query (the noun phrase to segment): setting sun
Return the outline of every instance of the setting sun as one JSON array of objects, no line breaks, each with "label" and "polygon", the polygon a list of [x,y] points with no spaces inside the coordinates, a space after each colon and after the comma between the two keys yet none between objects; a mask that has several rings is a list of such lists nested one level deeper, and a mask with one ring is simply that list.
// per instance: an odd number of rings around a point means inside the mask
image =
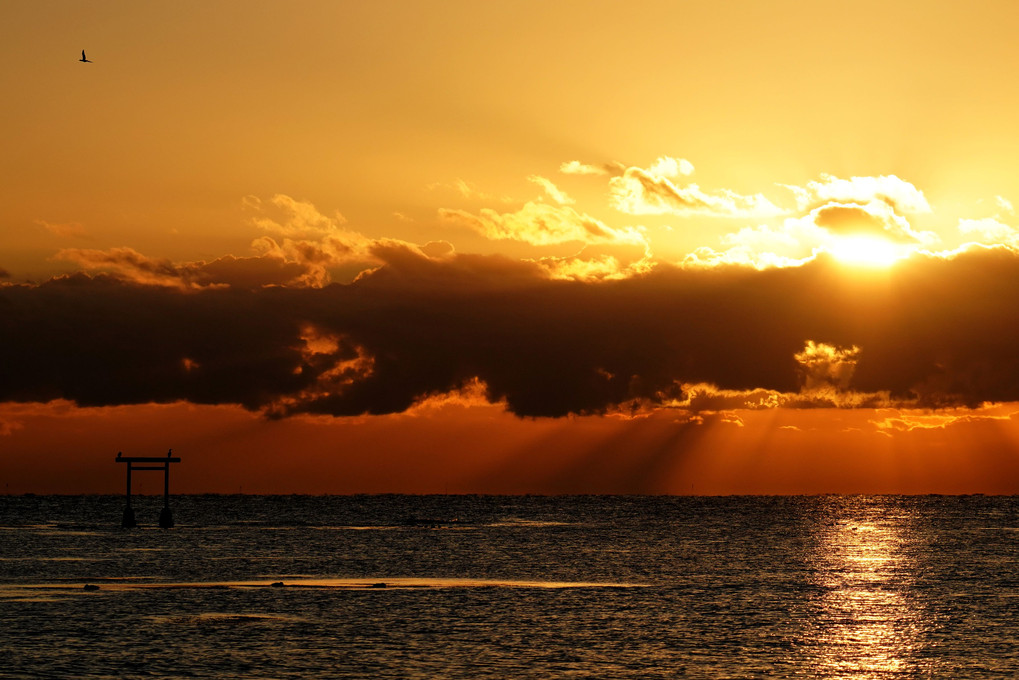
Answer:
[{"label": "setting sun", "polygon": [[881,268],[890,266],[908,254],[902,246],[880,236],[864,236],[856,235],[837,238],[827,249],[839,262],[847,265],[872,268]]}]

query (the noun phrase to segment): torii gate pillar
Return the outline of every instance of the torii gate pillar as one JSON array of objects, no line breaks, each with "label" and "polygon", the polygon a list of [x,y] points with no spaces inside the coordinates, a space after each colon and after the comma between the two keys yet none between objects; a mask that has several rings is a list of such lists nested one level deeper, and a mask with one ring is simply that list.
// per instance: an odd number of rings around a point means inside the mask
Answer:
[{"label": "torii gate pillar", "polygon": [[122,528],[133,528],[137,526],[134,511],[131,504],[131,491],[132,471],[137,470],[162,470],[164,474],[164,506],[160,512],[159,526],[165,529],[172,528],[174,524],[171,510],[169,504],[169,471],[171,463],[177,463],[182,460],[178,457],[173,457],[171,448],[165,457],[125,457],[119,452],[115,461],[127,464],[126,491],[126,504],[122,518]]}]

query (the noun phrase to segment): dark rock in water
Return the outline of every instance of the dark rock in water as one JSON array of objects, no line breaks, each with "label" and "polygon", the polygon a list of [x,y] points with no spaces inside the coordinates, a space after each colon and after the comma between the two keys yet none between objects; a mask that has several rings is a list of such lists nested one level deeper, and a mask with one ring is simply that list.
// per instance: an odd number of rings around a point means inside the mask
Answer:
[{"label": "dark rock in water", "polygon": [[370,586],[372,588],[386,588],[387,584],[384,582],[378,582],[380,583],[375,583]]},{"label": "dark rock in water", "polygon": [[285,586],[284,582],[280,581],[276,582],[271,583],[271,587],[278,588],[284,587]]},{"label": "dark rock in water", "polygon": [[87,591],[97,591],[101,589],[98,585],[90,584],[85,584],[83,589]]}]

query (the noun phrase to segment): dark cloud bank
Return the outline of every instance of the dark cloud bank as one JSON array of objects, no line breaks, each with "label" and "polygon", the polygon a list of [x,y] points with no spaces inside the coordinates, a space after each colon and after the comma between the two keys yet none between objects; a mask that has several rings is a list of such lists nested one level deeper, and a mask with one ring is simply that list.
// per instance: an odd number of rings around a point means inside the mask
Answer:
[{"label": "dark cloud bank", "polygon": [[915,257],[893,269],[861,275],[821,259],[801,267],[760,271],[737,268],[691,270],[663,267],[641,278],[593,283],[546,280],[537,267],[500,258],[463,255],[437,262],[415,253],[389,253],[388,264],[350,284],[319,288],[223,287],[192,290],[137,284],[105,276],[74,275],[35,286],[0,286],[0,401],[41,401],[65,398],[86,406],[182,401],[207,404],[231,403],[275,415],[314,413],[341,415],[401,412],[423,397],[459,388],[477,376],[487,385],[491,401],[503,400],[520,416],[561,416],[572,413],[600,413],[633,403],[654,404],[679,397],[677,383],[709,383],[728,390],[766,389],[795,394],[804,386],[803,366],[794,357],[809,341],[860,349],[848,389],[869,393],[887,392],[889,401],[926,407],[957,406],[1019,399],[1019,257],[1005,249],[977,250],[949,259]]}]

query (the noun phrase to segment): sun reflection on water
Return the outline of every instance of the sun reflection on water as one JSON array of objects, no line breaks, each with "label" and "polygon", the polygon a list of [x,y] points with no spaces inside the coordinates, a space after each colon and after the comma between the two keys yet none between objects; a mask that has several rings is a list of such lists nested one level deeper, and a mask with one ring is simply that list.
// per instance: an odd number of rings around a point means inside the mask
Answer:
[{"label": "sun reflection on water", "polygon": [[819,592],[813,635],[816,652],[815,667],[825,677],[879,678],[896,677],[926,677],[935,672],[930,661],[923,659],[932,626],[917,588],[917,579],[922,568],[910,547],[917,539],[916,520],[890,503],[877,499],[856,499],[829,518],[821,531],[815,554],[814,575]]}]

